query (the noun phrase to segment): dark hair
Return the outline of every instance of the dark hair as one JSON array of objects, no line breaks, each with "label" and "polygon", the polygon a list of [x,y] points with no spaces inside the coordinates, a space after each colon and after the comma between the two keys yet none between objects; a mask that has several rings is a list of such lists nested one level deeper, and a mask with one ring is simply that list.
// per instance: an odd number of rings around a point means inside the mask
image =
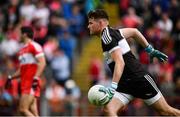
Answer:
[{"label": "dark hair", "polygon": [[33,33],[34,35],[33,30],[31,27],[27,26],[23,26],[22,28],[21,26],[21,33],[24,34],[25,33],[29,38],[33,38]]},{"label": "dark hair", "polygon": [[102,19],[103,18],[109,20],[108,14],[107,14],[105,10],[101,9],[96,9],[98,10],[91,10],[88,14],[88,19],[92,19],[90,18],[95,19]]}]

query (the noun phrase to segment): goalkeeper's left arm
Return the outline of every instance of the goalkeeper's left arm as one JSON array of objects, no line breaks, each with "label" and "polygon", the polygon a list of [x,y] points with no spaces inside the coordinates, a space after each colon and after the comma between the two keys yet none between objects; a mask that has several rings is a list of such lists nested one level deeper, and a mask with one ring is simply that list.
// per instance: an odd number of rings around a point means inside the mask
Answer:
[{"label": "goalkeeper's left arm", "polygon": [[115,64],[113,76],[112,81],[113,84],[112,83],[112,88],[117,88],[117,87],[113,85],[117,84],[119,83],[117,82],[119,82],[123,72],[125,64],[124,61],[121,50],[120,49],[119,47],[118,49],[114,50],[111,54],[111,58],[114,60]]},{"label": "goalkeeper's left arm", "polygon": [[[123,59],[121,50],[119,49],[114,50],[111,54],[111,56],[115,63],[115,65],[112,81],[111,86],[110,86],[106,88],[101,88],[100,91],[105,92],[107,95],[109,99],[108,101],[106,100],[108,102],[104,102],[103,103],[104,99],[99,100],[103,102],[101,103],[107,104],[113,97],[115,93],[115,89],[116,90],[118,86],[118,82],[119,82],[123,72],[125,64]],[[104,98],[106,98],[105,96]]]}]

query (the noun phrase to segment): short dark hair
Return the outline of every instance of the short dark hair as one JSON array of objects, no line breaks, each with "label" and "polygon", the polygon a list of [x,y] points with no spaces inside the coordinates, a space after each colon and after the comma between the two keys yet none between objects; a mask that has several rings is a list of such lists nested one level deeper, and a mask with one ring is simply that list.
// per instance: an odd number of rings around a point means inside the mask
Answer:
[{"label": "short dark hair", "polygon": [[92,18],[93,19],[102,19],[103,18],[109,20],[109,19],[108,15],[106,11],[102,9],[95,9],[97,10],[93,10],[89,11],[88,16],[87,14],[89,20],[90,19]]},{"label": "short dark hair", "polygon": [[29,26],[24,26],[22,27],[21,28],[21,33],[24,34],[25,33],[29,38],[33,38],[34,32],[33,34],[33,29]]}]

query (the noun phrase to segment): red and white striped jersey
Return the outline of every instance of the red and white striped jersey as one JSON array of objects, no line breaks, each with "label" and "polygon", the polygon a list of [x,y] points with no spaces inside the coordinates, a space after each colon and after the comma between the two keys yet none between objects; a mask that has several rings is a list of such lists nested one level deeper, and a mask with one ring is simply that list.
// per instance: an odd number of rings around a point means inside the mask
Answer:
[{"label": "red and white striped jersey", "polygon": [[36,58],[44,55],[42,47],[37,43],[33,41],[30,42],[22,47],[19,52],[18,54],[18,58],[20,63],[20,66],[24,65],[33,64],[37,64],[37,62]]},{"label": "red and white striped jersey", "polygon": [[26,80],[27,78],[31,73],[32,75],[33,76],[34,76],[37,70],[37,59],[35,58],[42,56],[44,56],[43,50],[41,46],[37,43],[33,41],[32,41],[28,43],[21,48],[18,54],[18,58],[20,63],[20,68],[21,80],[25,78]]}]

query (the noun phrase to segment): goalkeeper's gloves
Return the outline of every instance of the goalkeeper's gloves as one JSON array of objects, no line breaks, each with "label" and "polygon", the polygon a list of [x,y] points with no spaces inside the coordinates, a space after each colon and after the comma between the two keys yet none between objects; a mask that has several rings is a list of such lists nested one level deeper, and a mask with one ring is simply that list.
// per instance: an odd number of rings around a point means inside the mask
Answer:
[{"label": "goalkeeper's gloves", "polygon": [[34,76],[32,84],[32,88],[35,90],[38,88],[39,84],[39,77],[35,76]]},{"label": "goalkeeper's gloves", "polygon": [[110,101],[113,97],[118,86],[116,82],[112,82],[110,87],[102,87],[98,90],[101,92],[104,92],[105,94],[106,95],[99,100],[103,106],[104,105],[105,105],[110,102]]},{"label": "goalkeeper's gloves", "polygon": [[5,84],[5,89],[7,89],[11,88],[12,84],[12,77],[13,76],[9,75]]},{"label": "goalkeeper's gloves", "polygon": [[168,60],[168,56],[158,50],[154,49],[151,45],[148,45],[145,49],[145,50],[150,56],[150,62],[153,62],[153,58],[155,57],[158,58],[159,61],[163,62]]}]

